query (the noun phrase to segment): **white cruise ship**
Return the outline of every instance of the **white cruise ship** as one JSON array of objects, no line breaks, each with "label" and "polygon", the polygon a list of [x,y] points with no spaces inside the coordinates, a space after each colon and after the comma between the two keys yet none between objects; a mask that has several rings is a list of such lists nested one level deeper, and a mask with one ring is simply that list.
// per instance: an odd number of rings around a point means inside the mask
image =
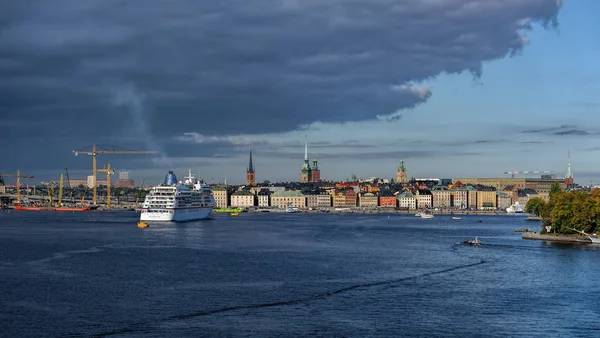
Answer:
[{"label": "white cruise ship", "polygon": [[522,205],[521,206],[517,200],[516,202],[507,208],[506,207],[506,212],[509,213],[524,213],[524,208]]},{"label": "white cruise ship", "polygon": [[177,181],[175,174],[170,170],[165,178],[163,184],[153,187],[145,199],[140,216],[140,221],[171,221],[178,222],[204,219],[209,217],[214,206],[215,202],[212,192],[205,183],[195,180],[190,171],[189,175],[186,179],[185,184]]}]

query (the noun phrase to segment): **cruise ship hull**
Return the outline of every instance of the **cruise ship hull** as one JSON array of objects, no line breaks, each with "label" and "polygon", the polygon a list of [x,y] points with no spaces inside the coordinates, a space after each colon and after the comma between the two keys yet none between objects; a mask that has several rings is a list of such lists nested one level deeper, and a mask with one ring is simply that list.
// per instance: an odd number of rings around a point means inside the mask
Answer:
[{"label": "cruise ship hull", "polygon": [[173,213],[167,212],[149,212],[146,209],[142,209],[140,216],[140,221],[151,221],[182,222],[189,221],[206,219],[211,215],[212,207],[191,208],[169,209],[174,211]]}]

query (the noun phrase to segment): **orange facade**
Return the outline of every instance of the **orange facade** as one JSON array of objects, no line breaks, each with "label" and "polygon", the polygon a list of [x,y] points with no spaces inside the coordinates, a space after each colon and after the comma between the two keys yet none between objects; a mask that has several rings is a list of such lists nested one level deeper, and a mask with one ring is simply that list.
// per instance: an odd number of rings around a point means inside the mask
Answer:
[{"label": "orange facade", "polygon": [[396,196],[380,196],[379,199],[379,206],[382,207],[388,207],[393,208],[397,207],[397,200]]}]

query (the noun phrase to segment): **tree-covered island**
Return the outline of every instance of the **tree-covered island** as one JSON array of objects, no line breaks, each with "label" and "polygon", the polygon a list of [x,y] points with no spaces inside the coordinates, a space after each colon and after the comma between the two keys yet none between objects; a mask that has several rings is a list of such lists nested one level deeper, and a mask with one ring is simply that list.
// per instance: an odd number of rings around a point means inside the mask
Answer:
[{"label": "tree-covered island", "polygon": [[590,192],[578,190],[563,192],[558,183],[556,182],[551,185],[549,202],[537,197],[529,199],[525,207],[525,212],[539,216],[542,218],[543,225],[541,233],[546,233],[546,225],[551,227],[551,233],[564,234],[570,234],[575,233],[572,228],[588,233],[596,233],[600,228],[600,189],[595,189]]}]

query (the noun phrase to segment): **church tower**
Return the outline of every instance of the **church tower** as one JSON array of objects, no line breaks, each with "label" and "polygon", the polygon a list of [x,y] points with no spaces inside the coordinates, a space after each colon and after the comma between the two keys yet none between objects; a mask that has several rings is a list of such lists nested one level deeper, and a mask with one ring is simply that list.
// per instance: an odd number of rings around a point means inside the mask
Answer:
[{"label": "church tower", "polygon": [[570,151],[569,149],[568,156],[568,161],[566,170],[565,175],[565,183],[567,187],[571,186],[574,182],[572,170],[571,165]]},{"label": "church tower", "polygon": [[320,171],[318,167],[318,163],[316,157],[316,155],[313,159],[312,163],[313,163],[311,171],[312,176],[311,179],[312,182],[320,182]]},{"label": "church tower", "polygon": [[249,164],[247,169],[246,178],[246,185],[253,186],[256,184],[255,179],[255,173],[252,160],[252,153],[250,149],[249,160]]},{"label": "church tower", "polygon": [[407,176],[406,169],[404,165],[404,161],[402,160],[400,161],[400,165],[397,169],[396,178],[396,183],[406,183],[407,181]]},{"label": "church tower", "polygon": [[308,157],[308,150],[307,141],[306,139],[305,146],[305,151],[304,162],[302,166],[301,173],[301,182],[304,183],[312,182],[312,171]]}]

